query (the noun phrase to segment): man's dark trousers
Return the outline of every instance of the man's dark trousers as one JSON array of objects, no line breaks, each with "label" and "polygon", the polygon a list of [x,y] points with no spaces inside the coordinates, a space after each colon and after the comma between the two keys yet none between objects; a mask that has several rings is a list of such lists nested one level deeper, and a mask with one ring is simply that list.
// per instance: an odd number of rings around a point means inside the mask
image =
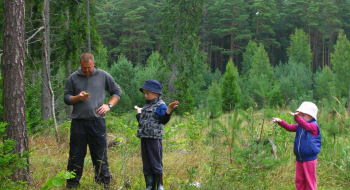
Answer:
[{"label": "man's dark trousers", "polygon": [[76,174],[75,178],[67,180],[67,183],[79,183],[80,178],[82,177],[84,162],[87,150],[87,145],[89,145],[90,152],[93,165],[95,169],[95,181],[99,183],[109,184],[111,176],[109,172],[108,162],[107,155],[107,148],[106,127],[104,118],[95,118],[93,119],[73,119],[71,124],[70,145],[69,158],[67,167],[68,171],[74,171]]}]

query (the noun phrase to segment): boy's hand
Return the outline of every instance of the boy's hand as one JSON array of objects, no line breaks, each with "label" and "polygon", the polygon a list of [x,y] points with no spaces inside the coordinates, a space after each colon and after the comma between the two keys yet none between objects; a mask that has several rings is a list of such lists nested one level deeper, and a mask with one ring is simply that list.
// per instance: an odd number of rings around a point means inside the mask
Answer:
[{"label": "boy's hand", "polygon": [[297,117],[299,114],[299,112],[295,112],[295,113],[290,111],[290,113],[289,111],[290,115],[294,116],[292,117]]},{"label": "boy's hand", "polygon": [[139,108],[139,107],[135,105],[134,108],[135,109],[137,110],[137,113],[141,113],[142,109],[143,108]]},{"label": "boy's hand", "polygon": [[177,107],[178,107],[179,101],[175,101],[171,103],[168,105],[168,108],[166,112],[168,114],[170,114],[172,110],[173,109]]},{"label": "boy's hand", "polygon": [[273,124],[277,122],[278,123],[280,123],[282,120],[279,118],[273,118],[273,120],[269,122],[271,123],[269,124]]}]

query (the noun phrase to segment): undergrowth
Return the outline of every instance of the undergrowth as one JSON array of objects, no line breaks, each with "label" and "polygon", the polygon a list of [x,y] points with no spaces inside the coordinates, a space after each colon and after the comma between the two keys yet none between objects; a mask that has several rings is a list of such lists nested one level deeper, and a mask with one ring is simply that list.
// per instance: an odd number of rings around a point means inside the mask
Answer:
[{"label": "undergrowth", "polygon": [[[171,120],[165,127],[165,135],[163,141],[164,187],[168,189],[295,189],[294,181],[295,171],[295,157],[293,153],[293,143],[295,133],[288,132],[277,125],[270,125],[269,122],[273,116],[281,118],[288,122],[293,123],[292,117],[288,114],[289,110],[267,109],[258,111],[251,108],[245,111],[239,110],[224,114],[218,118],[210,119],[205,111],[199,110],[192,114],[186,114],[182,116],[172,116]],[[318,189],[346,189],[350,184],[350,153],[348,123],[348,115],[339,107],[320,111],[318,119],[322,135],[322,149],[319,155],[317,169]],[[118,117],[107,116],[106,120],[108,131],[108,140],[116,141],[115,146],[108,148],[108,155],[110,170],[113,176],[111,183],[112,189],[145,189],[145,184],[142,172],[142,165],[140,147],[140,139],[136,138],[137,124],[134,112]],[[47,132],[43,135],[33,135],[30,142],[33,152],[30,158],[33,181],[30,185],[30,189],[38,189],[42,188],[47,179],[53,178],[58,173],[66,168],[68,158],[69,128],[69,121],[61,125],[59,129],[62,140],[60,145],[56,145],[53,131]],[[89,152],[85,159],[84,172],[81,181],[80,189],[103,189],[93,181],[93,169]],[[333,114],[336,109],[336,114],[329,120],[329,114]],[[334,128],[339,129],[336,134]]]}]

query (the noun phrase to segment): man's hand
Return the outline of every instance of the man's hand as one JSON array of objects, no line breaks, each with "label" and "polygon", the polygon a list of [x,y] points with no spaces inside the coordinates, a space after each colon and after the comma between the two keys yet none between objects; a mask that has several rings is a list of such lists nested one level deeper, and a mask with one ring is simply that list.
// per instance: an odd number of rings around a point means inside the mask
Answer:
[{"label": "man's hand", "polygon": [[97,114],[100,115],[105,115],[110,109],[108,105],[106,104],[104,104],[96,110]]},{"label": "man's hand", "polygon": [[171,103],[168,105],[168,108],[166,112],[168,114],[170,114],[172,110],[173,109],[177,107],[178,107],[179,101],[175,101]]},{"label": "man's hand", "polygon": [[89,93],[84,92],[86,91],[81,91],[78,95],[79,101],[84,101],[90,98],[90,97]]},{"label": "man's hand", "polygon": [[141,113],[142,109],[143,108],[139,108],[139,107],[135,105],[134,108],[135,109],[137,110],[137,113]]},{"label": "man's hand", "polygon": [[281,123],[279,122],[283,121],[279,118],[273,118],[273,120],[268,123],[273,124],[277,122],[277,123]]}]

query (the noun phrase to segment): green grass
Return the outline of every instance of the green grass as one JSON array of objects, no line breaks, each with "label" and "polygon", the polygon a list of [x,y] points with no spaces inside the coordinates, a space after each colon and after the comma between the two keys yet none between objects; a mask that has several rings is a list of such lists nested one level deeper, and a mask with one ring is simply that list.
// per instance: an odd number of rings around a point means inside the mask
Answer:
[{"label": "green grass", "polygon": [[[262,111],[241,112],[236,120],[231,118],[232,114],[224,114],[216,121],[204,120],[205,116],[197,113],[183,117],[173,116],[170,122],[166,125],[165,136],[163,142],[164,183],[165,189],[173,190],[182,189],[295,189],[294,183],[295,169],[295,158],[293,150],[294,133],[287,132],[277,125],[267,124],[273,115],[288,121],[293,122],[287,111],[278,112],[278,110],[264,110]],[[130,189],[144,189],[145,185],[142,170],[142,165],[140,149],[140,141],[136,136],[137,124],[133,113],[118,118],[110,116],[106,118],[109,135],[115,137],[109,137],[110,141],[114,138],[121,142],[116,146],[108,149],[108,155],[110,170],[113,176],[111,184],[112,189],[119,189],[126,181],[130,180]],[[323,147],[319,155],[317,169],[318,189],[348,189],[350,182],[350,150],[348,133],[337,134],[335,143],[334,136],[328,134],[327,130],[323,130],[322,126],[327,123],[320,113],[318,120],[321,127]],[[68,131],[69,123],[65,123],[59,127],[61,142],[60,146],[56,144],[53,132],[48,132],[34,135],[30,137],[30,148],[34,150],[31,154],[30,161],[30,167],[32,178],[29,189],[40,189],[48,178],[52,178],[62,170],[67,169],[69,136]],[[103,189],[93,182],[93,170],[89,152],[85,160],[84,170],[80,189]],[[277,158],[273,157],[271,144],[263,142],[269,137],[277,147]],[[194,187],[194,183],[200,183],[200,188]],[[261,142],[257,142],[261,134]],[[264,132],[260,134],[262,126]]]}]

